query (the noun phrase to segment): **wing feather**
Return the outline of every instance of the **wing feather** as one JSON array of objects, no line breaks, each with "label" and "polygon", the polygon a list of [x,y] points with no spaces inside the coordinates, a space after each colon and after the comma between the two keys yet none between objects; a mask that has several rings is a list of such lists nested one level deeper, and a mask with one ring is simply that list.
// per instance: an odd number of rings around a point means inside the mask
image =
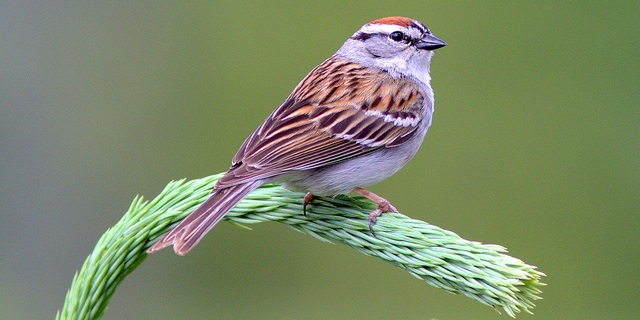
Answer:
[{"label": "wing feather", "polygon": [[334,56],[318,66],[301,82],[283,104],[274,111],[245,141],[234,157],[229,173],[218,181],[218,187],[232,186],[252,180],[269,178],[288,171],[306,170],[328,165],[366,154],[379,149],[399,146],[413,136],[423,119],[424,107],[424,92],[414,82],[404,78],[394,78],[382,71],[372,71],[357,64],[344,61]]}]

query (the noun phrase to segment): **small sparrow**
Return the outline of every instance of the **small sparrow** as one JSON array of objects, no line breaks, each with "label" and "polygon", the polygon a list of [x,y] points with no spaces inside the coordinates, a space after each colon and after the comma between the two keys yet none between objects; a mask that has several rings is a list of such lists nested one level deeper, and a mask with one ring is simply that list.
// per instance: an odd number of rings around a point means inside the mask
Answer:
[{"label": "small sparrow", "polygon": [[172,244],[177,254],[183,255],[190,251],[226,214],[238,202],[249,193],[265,183],[278,182],[290,190],[308,192],[303,201],[304,213],[314,195],[338,195],[356,191],[379,205],[368,217],[371,231],[377,217],[384,212],[398,212],[387,200],[362,188],[384,180],[400,170],[416,153],[423,141],[431,122],[434,109],[434,97],[430,82],[430,62],[435,50],[447,44],[433,35],[425,25],[418,21],[403,17],[387,17],[367,23],[351,36],[335,54],[313,69],[297,86],[285,101],[248,137],[234,156],[231,166],[223,177],[218,180],[208,199],[160,240],[147,250],[152,253]]}]

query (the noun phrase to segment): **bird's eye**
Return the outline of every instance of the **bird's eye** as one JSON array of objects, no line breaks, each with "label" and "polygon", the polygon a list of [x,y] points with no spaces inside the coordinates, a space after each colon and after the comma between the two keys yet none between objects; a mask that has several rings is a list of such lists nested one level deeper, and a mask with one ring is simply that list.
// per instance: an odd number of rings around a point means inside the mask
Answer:
[{"label": "bird's eye", "polygon": [[397,42],[404,40],[406,37],[407,36],[403,33],[399,31],[395,31],[389,35],[390,39]]}]

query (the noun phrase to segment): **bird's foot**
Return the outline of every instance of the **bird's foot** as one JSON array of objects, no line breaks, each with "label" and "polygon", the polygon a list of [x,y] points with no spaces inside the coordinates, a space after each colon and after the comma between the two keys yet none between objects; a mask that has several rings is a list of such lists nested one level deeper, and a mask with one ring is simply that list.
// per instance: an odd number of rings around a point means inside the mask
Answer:
[{"label": "bird's foot", "polygon": [[359,187],[354,189],[354,191],[364,196],[377,203],[378,207],[373,211],[369,215],[369,228],[372,234],[376,235],[373,230],[373,226],[375,223],[377,218],[383,213],[388,212],[399,213],[399,211],[387,200],[380,196],[379,196],[372,192]]}]

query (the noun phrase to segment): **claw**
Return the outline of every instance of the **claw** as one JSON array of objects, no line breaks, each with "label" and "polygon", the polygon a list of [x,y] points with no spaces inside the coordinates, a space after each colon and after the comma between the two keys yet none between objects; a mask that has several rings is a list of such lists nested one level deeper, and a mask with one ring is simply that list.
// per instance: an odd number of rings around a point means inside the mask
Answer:
[{"label": "claw", "polygon": [[377,217],[381,215],[382,213],[382,209],[381,211],[379,207],[373,211],[369,214],[369,222],[368,224],[370,232],[375,236],[375,233],[373,229],[373,225],[375,224]]},{"label": "claw", "polygon": [[303,214],[306,218],[307,217],[306,210],[307,205],[308,205],[313,198],[315,196],[311,193],[309,192],[304,196],[303,201]]}]

